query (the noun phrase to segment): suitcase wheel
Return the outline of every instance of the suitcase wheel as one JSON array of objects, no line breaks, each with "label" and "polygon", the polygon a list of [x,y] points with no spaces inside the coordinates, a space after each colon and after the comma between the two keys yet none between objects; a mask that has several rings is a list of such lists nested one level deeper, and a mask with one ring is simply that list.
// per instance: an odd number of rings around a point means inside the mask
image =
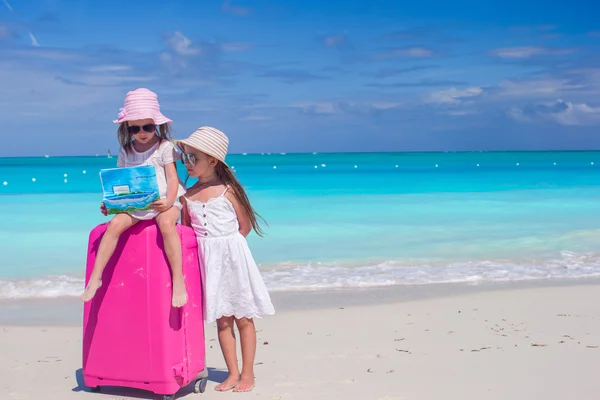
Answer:
[{"label": "suitcase wheel", "polygon": [[175,399],[175,395],[163,395],[163,400],[173,400]]},{"label": "suitcase wheel", "polygon": [[205,392],[208,380],[208,378],[203,378],[195,381],[194,388],[194,393],[203,393]]}]

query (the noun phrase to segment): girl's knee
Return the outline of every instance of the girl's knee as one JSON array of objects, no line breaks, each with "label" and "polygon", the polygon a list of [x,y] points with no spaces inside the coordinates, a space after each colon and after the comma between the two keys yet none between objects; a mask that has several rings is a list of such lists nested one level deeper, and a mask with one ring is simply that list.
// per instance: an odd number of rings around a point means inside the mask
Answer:
[{"label": "girl's knee", "polygon": [[242,318],[238,319],[235,319],[235,321],[239,330],[242,330],[248,327],[254,327],[254,323],[253,319],[249,318]]},{"label": "girl's knee", "polygon": [[119,234],[126,230],[131,224],[130,217],[125,214],[117,214],[112,218],[107,227],[107,231],[112,233]]},{"label": "girl's knee", "polygon": [[234,325],[234,318],[232,317],[222,317],[217,320],[217,326],[218,330],[222,330],[233,329]]},{"label": "girl's knee", "polygon": [[165,213],[158,216],[156,220],[160,230],[163,234],[168,233],[172,233],[176,232],[176,227],[177,219]]}]

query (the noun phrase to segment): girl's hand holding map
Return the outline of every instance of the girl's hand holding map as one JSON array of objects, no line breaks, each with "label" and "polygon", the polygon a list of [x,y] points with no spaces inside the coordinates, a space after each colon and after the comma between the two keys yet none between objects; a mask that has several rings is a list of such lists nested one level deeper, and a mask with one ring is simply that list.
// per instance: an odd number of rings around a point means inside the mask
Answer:
[{"label": "girl's hand holding map", "polygon": [[162,213],[168,210],[173,206],[173,202],[170,202],[166,199],[161,199],[151,203],[152,210]]}]

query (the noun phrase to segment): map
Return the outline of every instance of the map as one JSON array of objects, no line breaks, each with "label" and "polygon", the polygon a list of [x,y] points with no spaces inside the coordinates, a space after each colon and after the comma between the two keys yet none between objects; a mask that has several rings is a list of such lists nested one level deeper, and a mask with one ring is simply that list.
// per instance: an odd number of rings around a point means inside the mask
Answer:
[{"label": "map", "polygon": [[143,166],[124,168],[101,169],[100,175],[103,191],[103,201],[109,214],[126,213],[151,209],[151,203],[159,199],[160,197],[156,176],[156,171],[154,166],[150,165]]}]

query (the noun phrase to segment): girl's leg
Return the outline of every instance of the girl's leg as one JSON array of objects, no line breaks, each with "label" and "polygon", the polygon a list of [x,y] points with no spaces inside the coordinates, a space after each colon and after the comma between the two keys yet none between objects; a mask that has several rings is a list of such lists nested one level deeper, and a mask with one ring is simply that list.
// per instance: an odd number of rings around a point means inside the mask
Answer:
[{"label": "girl's leg", "polygon": [[101,280],[103,271],[114,252],[119,238],[124,231],[136,224],[139,220],[127,214],[116,214],[109,223],[107,228],[100,242],[93,269],[89,282],[81,298],[85,302],[90,301],[94,296],[97,290],[102,284]]},{"label": "girl's leg", "polygon": [[159,214],[156,218],[157,223],[162,234],[166,254],[171,268],[173,284],[172,297],[172,303],[173,307],[181,307],[187,303],[187,294],[182,269],[182,252],[181,241],[176,229],[176,223],[179,219],[179,211],[176,207],[172,207],[168,210]]},{"label": "girl's leg", "polygon": [[254,377],[254,372],[253,368],[255,359],[257,338],[256,337],[256,331],[253,319],[243,318],[235,320],[240,333],[240,337],[242,356],[242,369],[240,381],[235,387],[234,392],[250,392],[254,387],[255,382]]},{"label": "girl's leg", "polygon": [[236,342],[234,330],[234,316],[229,317],[223,317],[217,320],[218,336],[222,352],[228,369],[229,375],[227,379],[222,383],[216,386],[214,390],[221,391],[227,391],[233,389],[239,381],[239,370],[236,351]]}]

